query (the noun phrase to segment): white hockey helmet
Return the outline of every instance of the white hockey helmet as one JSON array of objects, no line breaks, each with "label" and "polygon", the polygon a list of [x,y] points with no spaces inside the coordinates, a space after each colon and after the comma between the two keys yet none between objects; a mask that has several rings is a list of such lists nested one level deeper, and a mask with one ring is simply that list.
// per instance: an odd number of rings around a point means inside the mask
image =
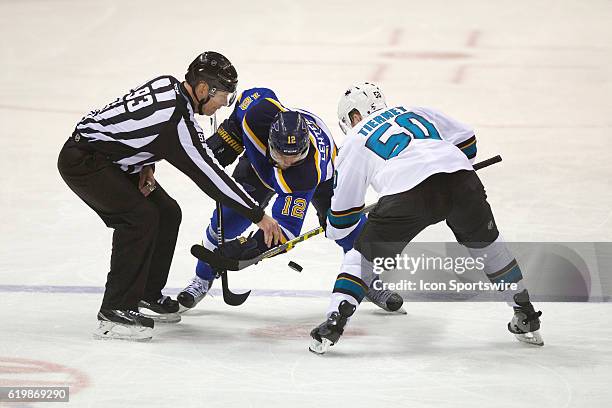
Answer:
[{"label": "white hockey helmet", "polygon": [[377,85],[366,82],[362,82],[354,85],[348,89],[340,99],[337,112],[339,121],[339,126],[345,134],[352,128],[351,121],[349,115],[351,111],[356,110],[364,117],[365,117],[376,111],[387,107],[385,97]]}]

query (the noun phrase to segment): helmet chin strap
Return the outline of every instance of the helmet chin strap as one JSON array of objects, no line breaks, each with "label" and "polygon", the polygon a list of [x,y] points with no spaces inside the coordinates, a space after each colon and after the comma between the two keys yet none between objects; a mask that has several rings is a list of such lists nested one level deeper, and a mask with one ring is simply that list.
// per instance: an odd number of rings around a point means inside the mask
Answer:
[{"label": "helmet chin strap", "polygon": [[194,87],[193,91],[195,99],[198,104],[197,108],[198,114],[203,115],[204,115],[203,110],[204,106],[211,98],[210,92],[208,93],[207,94],[205,98],[199,99],[198,99],[196,90]]},{"label": "helmet chin strap", "polygon": [[206,94],[208,95],[204,98],[197,101],[198,103],[197,110],[199,115],[204,115],[203,109],[205,104],[211,99],[210,95]]},{"label": "helmet chin strap", "polygon": [[198,112],[201,116],[202,115],[204,114],[203,109],[205,104],[210,100],[210,96],[208,94],[207,97],[198,101],[198,108],[197,106]]}]

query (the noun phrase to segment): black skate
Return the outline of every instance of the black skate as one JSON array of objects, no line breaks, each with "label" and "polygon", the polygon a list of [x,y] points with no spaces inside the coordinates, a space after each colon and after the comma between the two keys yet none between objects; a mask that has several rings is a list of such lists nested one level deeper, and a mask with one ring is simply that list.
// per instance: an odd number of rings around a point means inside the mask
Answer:
[{"label": "black skate", "polygon": [[99,326],[93,334],[94,339],[116,339],[138,341],[148,341],[152,339],[154,323],[153,319],[151,319],[133,310],[101,309],[98,313],[97,317],[99,321]]},{"label": "black skate", "polygon": [[160,323],[177,323],[181,321],[181,316],[178,314],[179,310],[179,303],[168,296],[163,296],[155,301],[145,300],[141,300],[138,305],[140,311],[143,315]]},{"label": "black skate", "polygon": [[365,298],[380,308],[390,313],[407,314],[407,313],[403,307],[403,298],[398,293],[385,289],[374,289],[374,283],[381,280],[378,276],[372,283],[366,293]]},{"label": "black skate", "polygon": [[203,279],[197,276],[195,276],[188,285],[177,295],[177,300],[180,305],[180,313],[184,312],[196,306],[207,294],[215,279],[207,280]]},{"label": "black skate", "polygon": [[343,332],[348,319],[355,312],[356,307],[344,299],[339,305],[338,312],[334,312],[329,316],[327,320],[312,330],[310,334],[313,339],[309,348],[310,351],[317,354],[323,354],[328,351],[330,347],[337,343]]},{"label": "black skate", "polygon": [[540,321],[539,317],[543,314],[541,311],[536,312],[530,301],[527,289],[514,295],[514,301],[518,306],[513,307],[514,311],[514,315],[512,319],[508,324],[508,329],[519,341],[538,346],[543,346],[544,344],[543,340],[539,332],[540,326]]}]

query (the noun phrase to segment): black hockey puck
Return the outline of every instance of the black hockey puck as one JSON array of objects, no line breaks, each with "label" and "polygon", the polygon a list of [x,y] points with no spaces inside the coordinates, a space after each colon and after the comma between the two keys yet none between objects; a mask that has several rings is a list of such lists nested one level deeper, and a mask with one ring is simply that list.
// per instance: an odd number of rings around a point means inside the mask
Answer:
[{"label": "black hockey puck", "polygon": [[304,268],[295,262],[291,261],[289,261],[288,266],[292,269],[298,272],[301,272],[303,269]]}]

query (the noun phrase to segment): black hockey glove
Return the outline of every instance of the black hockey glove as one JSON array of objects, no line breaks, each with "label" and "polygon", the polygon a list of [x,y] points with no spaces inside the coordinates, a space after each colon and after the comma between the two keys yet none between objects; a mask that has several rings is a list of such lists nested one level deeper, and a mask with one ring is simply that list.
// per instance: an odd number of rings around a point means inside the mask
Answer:
[{"label": "black hockey glove", "polygon": [[254,237],[250,236],[248,238],[240,237],[222,244],[218,250],[224,257],[240,260],[250,259],[258,256],[262,253],[258,247],[258,241]]},{"label": "black hockey glove", "polygon": [[225,167],[234,162],[239,155],[244,151],[241,130],[231,119],[227,119],[222,122],[216,132],[211,137],[206,140],[207,145],[213,152],[215,157],[223,167]]}]

